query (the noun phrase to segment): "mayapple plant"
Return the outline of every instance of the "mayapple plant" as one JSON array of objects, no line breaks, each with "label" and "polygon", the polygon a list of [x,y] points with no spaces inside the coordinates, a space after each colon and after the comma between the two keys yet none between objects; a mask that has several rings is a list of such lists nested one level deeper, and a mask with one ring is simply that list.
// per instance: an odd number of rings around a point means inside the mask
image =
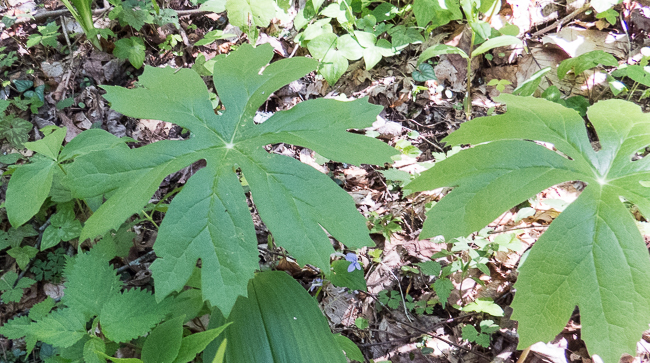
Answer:
[{"label": "mayapple plant", "polygon": [[300,263],[309,263],[329,274],[330,256],[334,251],[325,230],[350,249],[372,245],[363,216],[356,210],[353,199],[325,175],[295,159],[268,153],[264,145],[282,142],[307,147],[328,158],[354,164],[384,164],[397,151],[382,142],[346,131],[368,127],[375,121],[381,107],[369,104],[366,99],[344,102],[331,99],[318,99],[301,103],[289,110],[278,112],[262,124],[254,124],[253,117],[258,109],[274,91],[314,70],[318,62],[307,58],[292,58],[268,64],[274,52],[268,44],[258,48],[243,44],[236,52],[216,57],[213,78],[216,90],[225,107],[223,114],[215,115],[207,88],[198,74],[188,69],[146,68],[136,89],[104,86],[112,108],[128,116],[172,122],[191,131],[191,138],[181,141],[164,140],[136,149],[123,148],[100,151],[76,158],[68,174],[74,195],[80,198],[90,198],[105,195],[108,199],[86,222],[80,239],[94,238],[116,228],[145,205],[167,175],[204,158],[208,165],[194,174],[172,202],[160,228],[154,248],[158,257],[151,267],[156,284],[156,297],[159,301],[171,293],[182,289],[192,273],[197,260],[202,260],[202,296],[227,316],[238,296],[245,296],[248,282],[258,267],[257,239],[240,178],[245,176],[259,214],[279,245],[286,248]]},{"label": "mayapple plant", "polygon": [[[507,105],[507,113],[500,115],[480,118],[466,123],[444,140],[451,145],[470,144],[474,146],[438,163],[405,187],[414,191],[430,190],[441,187],[456,187],[429,212],[420,239],[442,235],[448,240],[459,235],[467,235],[484,227],[502,213],[546,188],[568,181],[580,180],[588,184],[580,196],[553,221],[548,229],[535,244],[522,266],[515,286],[517,290],[512,306],[514,310],[513,319],[519,320],[520,347],[526,347],[538,341],[550,341],[564,328],[576,305],[580,308],[582,329],[580,334],[591,354],[597,354],[606,362],[617,362],[623,353],[634,354],[637,342],[650,323],[650,261],[647,248],[632,215],[622,201],[634,203],[644,216],[650,216],[650,157],[638,158],[638,153],[650,144],[650,116],[632,103],[619,100],[602,101],[588,108],[587,115],[598,137],[599,151],[592,147],[583,118],[573,110],[547,100],[503,94],[498,99]],[[555,149],[551,150],[531,140],[553,144]]]}]

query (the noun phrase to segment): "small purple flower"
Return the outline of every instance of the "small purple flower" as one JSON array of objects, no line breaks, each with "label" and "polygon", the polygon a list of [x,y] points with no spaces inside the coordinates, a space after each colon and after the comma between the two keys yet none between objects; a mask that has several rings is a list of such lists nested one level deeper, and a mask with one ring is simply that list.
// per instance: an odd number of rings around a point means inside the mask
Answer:
[{"label": "small purple flower", "polygon": [[322,286],[323,281],[322,280],[321,278],[317,278],[313,280],[311,285],[309,289],[309,292],[311,292],[318,287]]},{"label": "small purple flower", "polygon": [[350,273],[354,271],[355,269],[362,270],[362,269],[358,261],[358,258],[356,254],[352,253],[347,253],[345,259],[350,262],[351,262],[347,270]]}]

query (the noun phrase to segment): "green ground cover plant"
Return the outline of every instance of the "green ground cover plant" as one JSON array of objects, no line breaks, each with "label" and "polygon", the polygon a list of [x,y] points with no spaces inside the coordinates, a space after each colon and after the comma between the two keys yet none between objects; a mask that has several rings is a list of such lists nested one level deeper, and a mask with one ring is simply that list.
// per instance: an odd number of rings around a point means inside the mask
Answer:
[{"label": "green ground cover plant", "polygon": [[[65,359],[92,361],[111,360],[117,344],[130,342],[151,332],[141,346],[142,362],[189,362],[228,325],[217,325],[214,329],[182,338],[182,323],[194,318],[207,302],[213,311],[211,325],[221,320],[234,323],[222,351],[228,361],[265,362],[288,354],[297,361],[315,361],[316,357],[327,357],[328,361],[345,361],[342,345],[353,356],[361,354],[347,338],[332,335],[313,298],[296,282],[283,273],[253,274],[258,267],[257,240],[240,179],[244,177],[255,198],[255,203],[278,244],[285,247],[302,262],[318,266],[334,283],[365,290],[365,282],[356,257],[335,262],[330,273],[330,256],[334,251],[321,225],[352,249],[372,245],[363,216],[356,211],[352,198],[326,176],[293,159],[268,153],[263,146],[282,140],[312,148],[329,157],[354,163],[388,161],[396,150],[374,139],[349,133],[345,130],[369,126],[375,119],[379,108],[364,101],[315,100],[277,114],[259,126],[253,122],[254,113],[275,89],[315,69],[316,62],[302,57],[268,64],[273,52],[270,46],[254,47],[247,45],[215,62],[214,83],[227,111],[215,116],[206,86],[195,71],[147,68],[135,90],[107,87],[106,97],[115,109],[134,116],[146,114],[181,125],[192,131],[190,139],[176,142],[163,141],[132,150],[123,143],[131,139],[119,139],[101,130],[88,130],[62,148],[66,128],[44,128],[45,138],[25,145],[40,156],[14,170],[8,189],[6,205],[10,222],[18,228],[32,218],[49,199],[58,205],[42,235],[42,250],[80,235],[80,241],[105,236],[88,252],[68,260],[63,274],[67,289],[59,307],[40,319],[22,316],[0,327],[0,333],[14,339],[26,336],[30,352],[38,341],[54,346]],[[143,210],[164,176],[204,157],[209,165],[195,174],[171,203],[160,229],[155,249],[159,257],[151,267],[156,281],[155,295],[143,290],[123,291],[115,270],[107,262],[118,254],[117,235],[127,219]],[[19,301],[23,289],[36,282],[13,273],[3,275],[4,300]],[[269,343],[256,357],[243,357],[241,347],[248,344],[252,330],[262,335],[255,339]],[[94,213],[81,228],[72,203],[73,197],[82,198]],[[90,322],[101,325],[102,336],[87,333],[85,325]],[[309,344],[292,341],[290,337],[319,336]],[[323,194],[313,195],[308,186],[318,185]],[[125,318],[122,310],[131,314],[126,325],[118,323]],[[165,101],[142,108],[150,100]],[[188,91],[177,93],[179,83]],[[335,146],[332,138],[345,142]],[[203,267],[194,267],[199,258]],[[295,325],[285,322],[300,319]]]},{"label": "green ground cover plant", "polygon": [[[259,212],[278,245],[285,247],[301,263],[310,263],[328,272],[330,255],[334,252],[321,226],[351,249],[373,244],[368,236],[364,218],[355,210],[353,200],[326,176],[295,160],[266,152],[262,147],[270,143],[285,142],[311,148],[331,159],[357,164],[364,162],[378,164],[389,160],[396,150],[376,140],[346,132],[350,128],[361,128],[371,125],[379,110],[365,100],[346,102],[331,100],[317,100],[301,103],[287,112],[279,112],[261,125],[253,123],[254,113],[273,91],[313,70],[317,64],[311,59],[298,58],[277,62],[267,66],[272,54],[271,46],[252,47],[244,44],[237,52],[217,59],[214,69],[214,84],[227,111],[215,116],[205,84],[194,71],[148,68],[138,81],[141,87],[131,90],[106,86],[106,97],[114,109],[129,116],[167,120],[190,130],[193,136],[184,141],[162,141],[134,150],[108,150],[77,158],[70,168],[69,176],[75,196],[81,198],[97,197],[110,193],[106,202],[87,220],[81,235],[81,240],[101,235],[120,226],[131,215],[140,211],[165,176],[198,160],[206,159],[208,166],[196,173],[174,199],[160,228],[155,249],[159,257],[152,266],[158,300],[182,288],[190,277],[196,260],[202,259],[203,297],[227,315],[238,295],[245,295],[247,283],[257,266],[256,238],[238,173],[246,178]],[[316,184],[322,193],[308,193]]]},{"label": "green ground cover plant", "polygon": [[[16,51],[0,54],[4,91],[0,104],[0,137],[14,148],[35,151],[0,156],[9,178],[5,203],[8,221],[0,232],[0,248],[15,268],[0,274],[1,302],[17,306],[25,294],[48,282],[65,281],[66,292],[60,302],[49,298],[0,327],[0,334],[26,343],[25,351],[13,350],[14,359],[25,361],[32,352],[47,362],[190,362],[204,349],[203,362],[328,361],[365,360],[357,346],[347,338],[331,332],[316,302],[301,285],[283,272],[260,272],[258,242],[250,210],[255,209],[270,232],[269,247],[280,246],[301,265],[317,271],[310,290],[317,298],[328,284],[366,292],[365,264],[382,264],[382,246],[368,252],[366,261],[354,250],[374,245],[368,234],[382,235],[388,244],[393,236],[417,232],[412,216],[365,210],[368,221],[356,210],[353,199],[333,181],[335,173],[324,174],[294,159],[269,152],[269,145],[281,143],[312,149],[318,158],[354,164],[375,164],[394,195],[446,187],[456,188],[438,203],[427,201],[425,210],[431,209],[420,238],[444,236],[450,247],[426,261],[401,267],[402,276],[426,278],[427,301],[406,290],[381,290],[376,299],[386,307],[425,316],[443,308],[501,317],[504,310],[491,299],[468,300],[450,276],[468,277],[470,268],[489,276],[494,254],[523,248],[514,235],[488,236],[485,230],[469,238],[462,237],[481,229],[503,212],[545,188],[572,179],[588,184],[581,196],[558,217],[520,265],[513,319],[519,319],[520,348],[551,339],[563,329],[576,305],[581,309],[582,336],[591,352],[611,363],[634,348],[650,317],[647,250],[628,209],[633,208],[648,216],[650,175],[645,149],[650,143],[650,119],[629,102],[610,100],[593,104],[583,96],[564,97],[557,86],[547,87],[541,99],[502,95],[507,113],[470,121],[445,140],[453,149],[446,154],[423,154],[416,143],[425,137],[413,130],[389,146],[362,133],[383,109],[363,99],[345,102],[332,99],[309,100],[258,123],[253,116],[279,88],[316,71],[332,86],[344,75],[352,61],[362,59],[367,71],[404,50],[418,55],[415,47],[437,28],[458,20],[468,23],[473,38],[468,52],[441,43],[424,50],[410,74],[416,83],[436,79],[433,57],[456,53],[467,61],[465,119],[471,119],[472,62],[501,46],[523,45],[513,24],[494,30],[488,22],[497,9],[494,1],[416,0],[403,2],[347,0],[308,0],[295,20],[296,42],[315,59],[293,57],[272,63],[272,46],[241,45],[237,36],[215,28],[193,45],[216,47],[215,41],[233,37],[232,52],[207,61],[199,52],[192,70],[148,67],[129,88],[102,86],[111,108],[129,117],[166,121],[182,127],[184,140],[167,140],[134,149],[129,138],[118,138],[103,130],[86,130],[66,144],[66,127],[47,127],[37,130],[24,114],[40,112],[51,91],[31,69],[17,77],[4,70],[16,69]],[[111,0],[110,18],[121,25],[120,39],[109,29],[94,29],[91,2],[63,0],[95,48],[114,43],[113,54],[139,70],[160,51],[192,64],[176,11],[159,7],[157,1]],[[597,50],[559,63],[558,79],[602,66],[619,68],[607,75],[613,94],[633,97],[639,86],[650,87],[647,55],[634,65],[620,65],[613,55]],[[207,0],[200,9],[227,13],[230,24],[241,27],[252,45],[274,18],[283,18],[291,2],[284,0]],[[126,287],[111,260],[128,256],[135,234],[130,228],[147,223],[157,230],[152,290]],[[23,37],[30,52],[45,48],[46,58],[64,42],[56,22],[51,22]],[[208,164],[156,203],[149,202],[165,177],[200,160]],[[498,326],[485,319],[463,321],[462,337],[487,349]],[[397,155],[414,158],[433,156],[436,160],[416,163],[430,168],[421,175],[387,166]],[[551,67],[546,67],[518,86],[513,94],[531,96]],[[593,1],[599,17],[616,24],[615,0]],[[168,34],[152,45],[146,33],[171,23],[179,34]],[[91,109],[73,92],[60,106]],[[117,347],[132,346],[140,358],[115,358]],[[187,326],[210,314],[209,327],[190,331]],[[486,84],[503,91],[509,81],[494,79]],[[73,41],[70,60],[79,59],[79,42]],[[409,95],[415,103],[417,92],[433,90],[420,84]],[[82,85],[101,84],[87,75]],[[461,300],[451,301],[453,290],[460,290]],[[259,342],[259,351],[250,352],[251,341]],[[331,237],[341,244],[339,252],[332,248]],[[622,82],[626,77],[635,83],[629,90]],[[201,76],[210,76],[214,87],[206,85]],[[645,88],[638,100],[650,95]],[[14,24],[5,16],[5,28]]]}]

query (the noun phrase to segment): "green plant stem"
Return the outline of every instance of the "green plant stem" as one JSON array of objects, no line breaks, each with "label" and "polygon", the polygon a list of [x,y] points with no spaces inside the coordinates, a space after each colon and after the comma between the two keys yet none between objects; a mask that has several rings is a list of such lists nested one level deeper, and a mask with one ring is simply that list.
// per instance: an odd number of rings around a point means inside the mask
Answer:
[{"label": "green plant stem", "polygon": [[149,214],[143,210],[142,211],[143,215],[144,215],[146,220],[150,222],[154,225],[156,229],[159,229],[159,226],[157,224]]},{"label": "green plant stem", "polygon": [[[466,277],[467,272],[471,261],[471,257],[470,256],[470,261],[468,261],[466,265],[464,263],[463,265],[461,277],[461,281],[459,287],[459,293],[461,305],[461,307],[464,307],[465,305],[462,292],[462,288],[464,280]],[[461,256],[461,263],[463,263],[462,258]]]},{"label": "green plant stem", "polygon": [[97,36],[98,33],[96,29],[92,18],[93,12],[91,9],[91,1],[83,0],[73,0],[72,5],[69,0],[62,0],[66,7],[81,26],[87,38],[91,43],[95,47],[99,50],[103,50]]},{"label": "green plant stem", "polygon": [[631,90],[630,91],[626,100],[629,101],[632,97],[634,93],[638,87],[639,83],[637,82],[635,82]]},{"label": "green plant stem", "polygon": [[75,199],[75,201],[79,209],[83,215],[86,221],[89,217],[89,216],[86,212],[86,210],[83,205],[79,199]]},{"label": "green plant stem", "polygon": [[464,102],[465,104],[465,110],[466,118],[469,122],[472,116],[471,97],[471,66],[473,58],[471,55],[473,50],[473,47],[475,39],[475,33],[470,26],[471,35],[471,39],[469,51],[470,56],[467,60],[467,67],[466,94]]},{"label": "green plant stem", "polygon": [[323,288],[322,284],[317,290],[315,295],[313,296],[315,300],[316,299],[317,300],[318,295],[319,295]]},{"label": "green plant stem", "polygon": [[154,206],[153,210],[156,211],[160,204],[161,204],[165,201],[181,191],[182,190],[184,186],[180,186],[182,187],[178,187],[169,192],[158,201]]},{"label": "green plant stem", "polygon": [[397,281],[397,285],[399,289],[402,302],[404,309],[405,315],[410,322],[414,321],[413,320],[410,316],[408,310],[406,306],[406,303],[399,279],[397,277],[389,267],[387,266],[382,262],[380,262],[391,274],[395,279]]}]

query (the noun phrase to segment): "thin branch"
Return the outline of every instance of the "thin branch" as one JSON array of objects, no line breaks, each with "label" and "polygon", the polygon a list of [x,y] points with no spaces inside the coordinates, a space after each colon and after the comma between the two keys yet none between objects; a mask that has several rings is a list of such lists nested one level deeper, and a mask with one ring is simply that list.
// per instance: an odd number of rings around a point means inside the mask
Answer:
[{"label": "thin branch", "polygon": [[[480,314],[476,312],[454,318],[451,318],[444,321],[438,323],[431,327],[428,331],[420,328],[409,323],[400,320],[395,317],[390,310],[382,303],[379,300],[374,294],[366,294],[382,305],[387,313],[394,320],[399,323],[407,326],[417,331],[422,335],[422,334],[430,336],[435,339],[437,339],[457,348],[468,352],[474,354],[479,357],[489,362],[492,360],[489,357],[471,350],[460,345],[443,338],[432,332],[434,330],[445,325],[458,320]],[[380,344],[371,343],[366,345],[358,345],[361,346],[382,345]],[[402,337],[405,338],[413,338],[409,336],[407,337]]]},{"label": "thin branch", "polygon": [[[41,12],[35,14],[31,17],[20,18],[16,20],[16,23],[20,23],[37,22],[42,21],[48,18],[62,16],[71,14],[67,8],[63,9]],[[206,14],[211,12],[198,9],[192,9],[190,10],[180,10],[176,11],[179,17],[193,15]],[[98,9],[93,10],[93,15],[98,15],[113,9],[113,7]]]},{"label": "thin branch", "polygon": [[401,283],[399,279],[391,269],[382,262],[380,262],[388,271],[395,279],[400,292],[400,294],[402,301],[405,315],[410,322],[412,322],[413,321],[408,312],[405,299],[404,294],[401,287]]},{"label": "thin branch", "polygon": [[138,265],[153,256],[155,252],[153,251],[154,250],[150,251],[144,255],[136,259],[121,267],[116,270],[117,274],[119,274],[129,268]]},{"label": "thin branch", "polygon": [[63,34],[66,41],[67,46],[69,51],[72,52],[72,47],[68,34],[68,28],[66,24],[65,19],[63,16],[60,16],[60,21],[62,29]]},{"label": "thin branch", "polygon": [[530,35],[534,38],[544,34],[549,31],[560,28],[560,27],[568,22],[574,18],[581,13],[587,10],[592,6],[589,2],[582,7],[573,11],[573,12],[563,18],[544,28]]}]

